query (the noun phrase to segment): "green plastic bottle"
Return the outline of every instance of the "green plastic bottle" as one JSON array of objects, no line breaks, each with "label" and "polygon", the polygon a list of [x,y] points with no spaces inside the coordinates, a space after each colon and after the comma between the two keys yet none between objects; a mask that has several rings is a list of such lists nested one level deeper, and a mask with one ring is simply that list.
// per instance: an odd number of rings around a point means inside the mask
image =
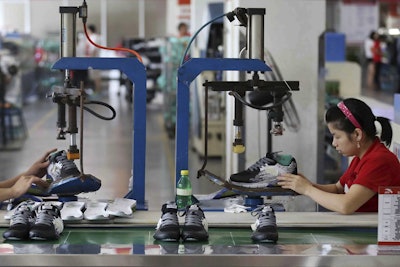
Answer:
[{"label": "green plastic bottle", "polygon": [[186,206],[193,204],[192,201],[192,189],[191,182],[189,176],[189,171],[187,170],[181,170],[181,176],[177,184],[176,189],[176,202],[177,208],[181,210],[186,208]]}]

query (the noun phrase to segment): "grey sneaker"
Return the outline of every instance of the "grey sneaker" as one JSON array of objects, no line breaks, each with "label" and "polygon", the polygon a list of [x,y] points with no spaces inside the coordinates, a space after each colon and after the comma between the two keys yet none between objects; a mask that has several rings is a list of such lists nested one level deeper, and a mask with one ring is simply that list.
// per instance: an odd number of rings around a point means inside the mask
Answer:
[{"label": "grey sneaker", "polygon": [[254,164],[244,171],[231,175],[230,182],[233,184],[251,188],[261,188],[266,187],[277,186],[277,181],[276,177],[283,173],[288,173],[297,174],[297,164],[295,159],[291,155],[287,155],[275,153],[267,154],[267,155],[259,160]]},{"label": "grey sneaker", "polygon": [[275,214],[273,209],[270,205],[266,205],[255,209],[250,213],[257,218],[256,222],[252,225],[253,233],[251,239],[256,242],[276,242],[278,239],[278,234]]},{"label": "grey sneaker", "polygon": [[186,215],[185,218],[185,222],[182,231],[181,236],[184,241],[204,241],[208,240],[208,224],[205,217],[204,213],[200,207],[196,204],[192,204],[194,205],[187,206],[185,211],[182,216]]},{"label": "grey sneaker", "polygon": [[63,232],[64,226],[63,222],[61,218],[60,208],[55,205],[47,203],[44,203],[37,208],[35,223],[29,232],[30,239],[39,240],[57,240],[62,232]]},{"label": "grey sneaker", "polygon": [[153,238],[160,241],[179,241],[180,237],[180,228],[177,213],[177,206],[174,202],[164,203],[161,210],[162,212],[161,218],[159,220],[156,228],[156,232],[154,233]]},{"label": "grey sneaker", "polygon": [[33,202],[24,201],[19,204],[15,209],[10,219],[10,224],[9,228],[3,233],[3,237],[8,240],[24,240],[29,238],[29,231],[34,222],[35,218],[35,214],[34,210],[36,206]]},{"label": "grey sneaker", "polygon": [[50,163],[47,169],[47,176],[50,181],[51,182],[59,180],[64,178],[71,177],[79,177],[80,175],[81,174],[73,160],[69,160],[67,157],[66,151],[62,150],[54,153],[50,155],[49,159]]}]

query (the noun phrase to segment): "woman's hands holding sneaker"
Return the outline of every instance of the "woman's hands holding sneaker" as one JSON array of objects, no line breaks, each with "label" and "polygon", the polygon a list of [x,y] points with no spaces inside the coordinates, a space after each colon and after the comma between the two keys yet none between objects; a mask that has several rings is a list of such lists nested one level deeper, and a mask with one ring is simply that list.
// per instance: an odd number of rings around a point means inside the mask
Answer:
[{"label": "woman's hands holding sneaker", "polygon": [[50,154],[51,154],[58,150],[56,149],[55,148],[48,151],[37,160],[32,165],[23,175],[27,176],[34,175],[32,176],[43,177],[47,172],[47,168],[49,164],[49,160],[48,159]]},{"label": "woman's hands holding sneaker", "polygon": [[32,165],[27,171],[13,178],[2,181],[0,181],[0,201],[19,197],[27,192],[30,187],[34,184],[39,187],[46,188],[50,185],[43,179],[41,179],[47,172],[47,168],[49,164],[48,157],[52,153],[58,150],[56,149],[52,149],[48,151],[36,161]]},{"label": "woman's hands holding sneaker", "polygon": [[307,191],[311,188],[313,187],[313,185],[307,178],[300,174],[295,175],[297,174],[284,173],[277,177],[278,182],[277,184],[283,188],[286,189],[290,189],[298,193],[298,194],[307,195]]}]

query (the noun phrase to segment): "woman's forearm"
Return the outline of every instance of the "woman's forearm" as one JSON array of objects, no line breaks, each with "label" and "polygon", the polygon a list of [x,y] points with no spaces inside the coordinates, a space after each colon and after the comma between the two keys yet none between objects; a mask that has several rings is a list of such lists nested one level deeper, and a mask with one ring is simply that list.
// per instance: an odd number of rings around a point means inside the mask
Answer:
[{"label": "woman's forearm", "polygon": [[22,174],[19,175],[13,178],[5,180],[0,182],[0,188],[8,188],[12,187],[15,183],[21,176]]},{"label": "woman's forearm", "polygon": [[313,184],[313,186],[325,192],[332,193],[339,193],[336,184]]}]

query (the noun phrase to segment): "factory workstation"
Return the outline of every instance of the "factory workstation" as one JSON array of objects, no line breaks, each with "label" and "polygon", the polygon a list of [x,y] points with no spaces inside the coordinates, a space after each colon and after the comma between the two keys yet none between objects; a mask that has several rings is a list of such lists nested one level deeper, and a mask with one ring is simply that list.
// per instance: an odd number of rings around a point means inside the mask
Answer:
[{"label": "factory workstation", "polygon": [[41,0],[0,1],[0,266],[213,266],[217,267],[300,266],[399,266],[400,253],[400,2],[390,0]]}]

